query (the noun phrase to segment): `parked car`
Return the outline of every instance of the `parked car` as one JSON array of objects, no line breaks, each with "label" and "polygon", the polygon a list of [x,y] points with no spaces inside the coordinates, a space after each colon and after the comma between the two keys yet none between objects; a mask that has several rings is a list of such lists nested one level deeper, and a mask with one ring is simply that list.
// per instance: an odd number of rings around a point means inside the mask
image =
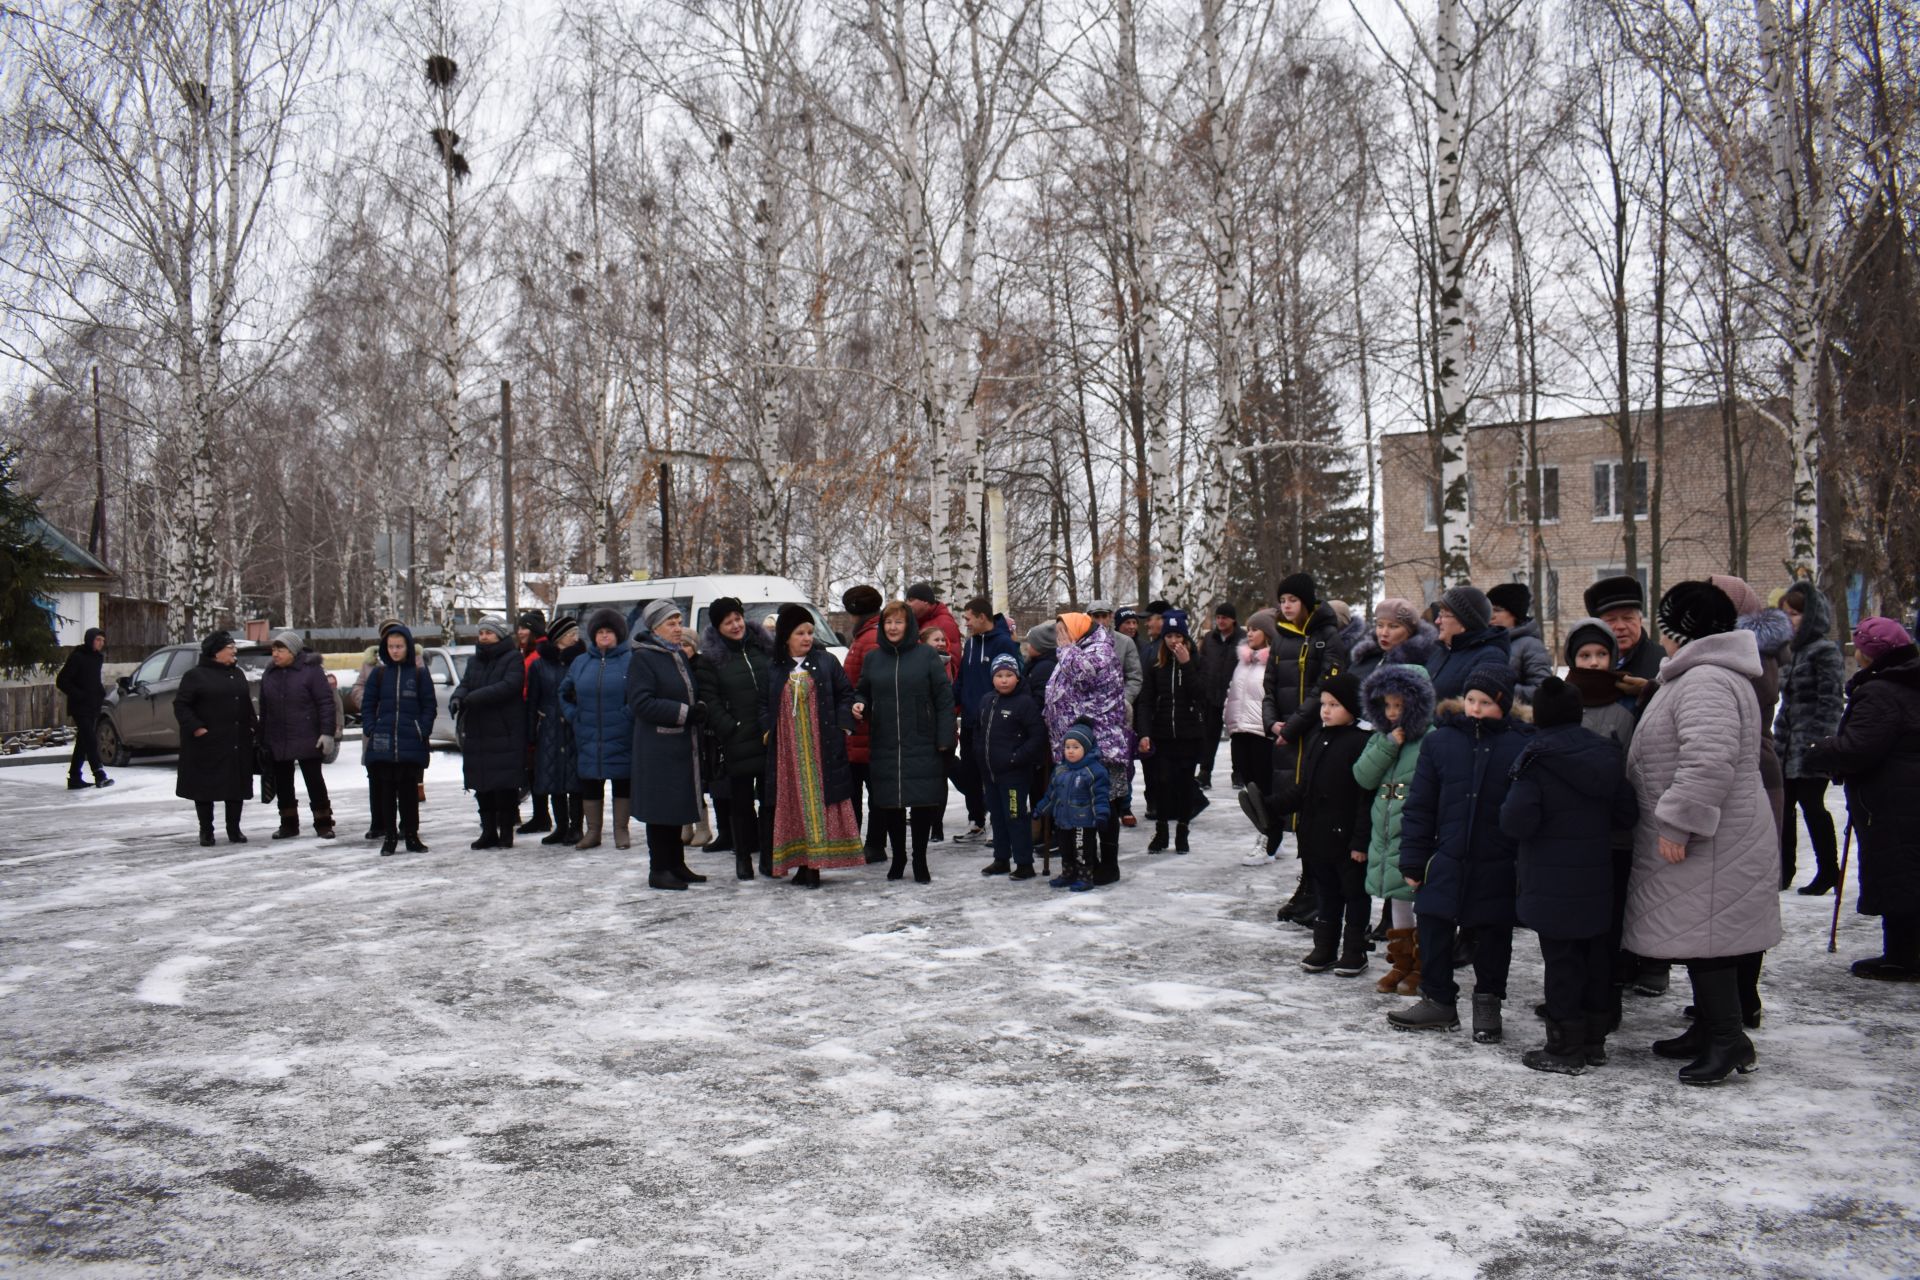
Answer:
[{"label": "parked car", "polygon": [[706,628],[710,603],[720,597],[734,597],[741,602],[749,625],[765,626],[771,632],[772,620],[784,604],[795,603],[807,609],[814,619],[817,639],[844,660],[845,644],[832,630],[823,611],[807,599],[806,593],[790,579],[765,575],[705,575],[676,578],[651,579],[564,587],[558,592],[554,612],[569,614],[583,621],[597,607],[611,607],[626,613],[659,599],[672,599],[679,607],[688,628],[696,637]]},{"label": "parked car", "polygon": [[473,645],[425,647],[419,651],[434,684],[437,707],[435,724],[429,741],[450,744],[459,749],[461,745],[456,721],[448,706],[453,690],[458,684],[475,649]]},{"label": "parked car", "polygon": [[[97,729],[102,762],[115,766],[126,765],[135,753],[176,752],[180,749],[179,726],[172,704],[182,677],[198,663],[202,654],[197,643],[165,646],[149,655],[131,675],[122,676],[107,693]],[[271,646],[257,643],[237,644],[237,665],[248,681],[257,714],[261,676],[271,664]],[[346,724],[344,703],[334,672],[327,676],[336,700],[337,724]]]}]

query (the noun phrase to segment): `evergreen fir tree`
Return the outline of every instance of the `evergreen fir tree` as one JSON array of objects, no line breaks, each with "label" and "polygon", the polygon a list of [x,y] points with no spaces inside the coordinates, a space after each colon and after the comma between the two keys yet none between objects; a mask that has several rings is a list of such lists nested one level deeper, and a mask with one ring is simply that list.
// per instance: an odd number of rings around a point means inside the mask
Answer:
[{"label": "evergreen fir tree", "polygon": [[20,489],[20,454],[16,446],[0,446],[0,671],[13,677],[56,661],[61,656],[52,621],[55,602],[52,584],[63,567],[59,557],[41,540],[36,527],[42,516],[34,499]]}]

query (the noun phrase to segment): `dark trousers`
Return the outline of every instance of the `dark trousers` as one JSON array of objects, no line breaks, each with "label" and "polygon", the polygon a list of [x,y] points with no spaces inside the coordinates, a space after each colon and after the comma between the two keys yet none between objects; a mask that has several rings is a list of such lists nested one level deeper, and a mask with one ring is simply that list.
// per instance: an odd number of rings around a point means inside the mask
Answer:
[{"label": "dark trousers", "polygon": [[1783,887],[1791,883],[1797,869],[1797,808],[1801,811],[1814,849],[1819,875],[1830,879],[1838,874],[1838,845],[1832,818],[1825,806],[1824,797],[1829,781],[1825,778],[1788,778],[1785,784],[1785,811],[1780,844]]},{"label": "dark trousers", "polygon": [[961,737],[957,771],[955,781],[962,791],[970,826],[984,826],[987,816],[984,789],[984,763],[979,757],[977,742],[974,733],[964,732]]},{"label": "dark trousers", "polygon": [[1544,964],[1544,986],[1548,1020],[1570,1024],[1590,1015],[1610,1015],[1613,1005],[1611,977],[1612,951],[1608,936],[1601,934],[1590,938],[1569,939],[1540,936],[1539,941]]},{"label": "dark trousers", "polygon": [[[224,802],[224,813],[226,826],[229,832],[239,829],[244,801],[229,800]],[[195,807],[200,827],[204,833],[212,830],[214,819],[214,801],[195,801]]]},{"label": "dark trousers", "polygon": [[924,860],[930,841],[932,829],[942,810],[939,806],[915,806],[910,809],[893,807],[873,809],[878,833],[878,847],[884,848],[890,845],[895,859],[904,858],[910,849],[914,856]]},{"label": "dark trousers", "polygon": [[[1418,943],[1422,969],[1422,994],[1440,1004],[1454,1005],[1460,990],[1454,978],[1457,923],[1451,919],[1417,912]],[[1470,928],[1476,994],[1504,999],[1511,964],[1513,931],[1511,926],[1478,926]]]},{"label": "dark trousers", "polygon": [[1157,821],[1186,824],[1193,815],[1197,793],[1195,766],[1200,744],[1194,739],[1154,738],[1154,753],[1147,763],[1147,782]]},{"label": "dark trousers", "polygon": [[1032,825],[1029,804],[1028,779],[1022,776],[1007,778],[988,778],[984,785],[991,823],[994,861],[1030,868],[1033,860]]},{"label": "dark trousers", "polygon": [[[865,825],[865,815],[870,807],[865,805],[865,797],[870,786],[871,766],[867,763],[851,762],[849,766],[852,782],[851,802],[857,825]],[[869,847],[873,846],[876,842],[870,832],[865,842]]]},{"label": "dark trousers", "polygon": [[1099,840],[1099,828],[1065,828],[1056,825],[1053,832],[1055,855],[1061,860],[1061,875],[1091,879],[1102,858]]},{"label": "dark trousers", "polygon": [[606,782],[611,781],[612,797],[617,800],[630,799],[632,783],[630,776],[608,780],[588,778],[582,779],[583,787],[582,794],[589,800],[604,802],[606,795]]},{"label": "dark trousers", "polygon": [[[1263,793],[1272,785],[1274,744],[1265,734],[1236,732],[1229,739],[1234,786],[1256,785]],[[1283,832],[1283,822],[1273,821],[1267,836],[1267,851],[1270,855],[1278,850]]]},{"label": "dark trousers", "polygon": [[104,776],[97,740],[97,718],[93,716],[83,716],[75,721],[75,738],[70,765],[70,777],[77,779],[81,777],[83,763],[90,768],[96,780]]},{"label": "dark trousers", "polygon": [[1223,707],[1203,707],[1200,712],[1205,732],[1196,752],[1197,773],[1210,780],[1216,763],[1222,735],[1224,711]]},{"label": "dark trousers", "polygon": [[293,783],[296,764],[305,786],[311,810],[316,814],[331,814],[330,800],[324,777],[324,762],[317,757],[294,761],[274,760],[273,767],[276,802],[281,810],[296,809],[297,805],[294,798]]},{"label": "dark trousers", "polygon": [[1371,900],[1365,888],[1366,864],[1343,856],[1337,860],[1319,857],[1305,859],[1305,867],[1315,892],[1319,919],[1323,921],[1339,921],[1345,933],[1365,933],[1371,922]]},{"label": "dark trousers", "polygon": [[423,765],[395,762],[372,762],[367,765],[372,805],[372,825],[384,835],[417,837],[419,829],[419,785],[424,769]]}]

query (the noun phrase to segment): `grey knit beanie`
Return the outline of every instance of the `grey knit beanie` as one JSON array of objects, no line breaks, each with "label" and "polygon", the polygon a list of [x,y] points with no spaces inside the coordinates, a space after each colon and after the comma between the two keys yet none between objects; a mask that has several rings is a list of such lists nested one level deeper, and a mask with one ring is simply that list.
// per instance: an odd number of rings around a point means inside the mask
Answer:
[{"label": "grey knit beanie", "polygon": [[1484,630],[1492,625],[1492,606],[1487,596],[1477,588],[1467,584],[1460,584],[1442,593],[1438,604],[1454,615],[1468,633]]}]

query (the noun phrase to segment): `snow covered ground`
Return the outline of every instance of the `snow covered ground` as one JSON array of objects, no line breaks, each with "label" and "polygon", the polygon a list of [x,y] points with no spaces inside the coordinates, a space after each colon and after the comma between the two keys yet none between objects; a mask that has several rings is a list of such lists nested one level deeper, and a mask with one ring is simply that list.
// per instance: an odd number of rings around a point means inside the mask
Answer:
[{"label": "snow covered ground", "polygon": [[[474,822],[453,755],[437,755],[428,780],[427,854],[381,859],[360,840],[269,842],[272,815],[249,805],[250,845],[200,850],[168,763],[125,768],[115,789],[68,797],[58,763],[0,769],[0,1273],[34,1276],[753,1277],[1880,1277],[1920,1275],[1920,1112],[1914,1094],[1920,988],[1859,983],[1844,965],[1877,949],[1877,923],[1846,914],[1838,956],[1824,952],[1830,901],[1783,897],[1789,937],[1768,959],[1760,1073],[1716,1090],[1683,1089],[1646,1044],[1678,1030],[1685,980],[1665,999],[1632,998],[1609,1065],[1576,1079],[1527,1072],[1517,1056],[1537,1040],[1538,948],[1520,938],[1505,1046],[1389,1031],[1371,980],[1301,972],[1306,934],[1272,920],[1293,868],[1241,869],[1246,833],[1224,787],[1198,826],[1193,856],[1146,856],[1144,829],[1124,836],[1123,883],[1086,896],[978,877],[979,850],[936,845],[934,885],[887,884],[877,868],[829,875],[823,892],[730,879],[731,857],[695,856],[714,879],[680,895],[645,890],[642,850],[469,852]],[[364,782],[351,744],[330,773],[345,835],[365,828]]]}]

